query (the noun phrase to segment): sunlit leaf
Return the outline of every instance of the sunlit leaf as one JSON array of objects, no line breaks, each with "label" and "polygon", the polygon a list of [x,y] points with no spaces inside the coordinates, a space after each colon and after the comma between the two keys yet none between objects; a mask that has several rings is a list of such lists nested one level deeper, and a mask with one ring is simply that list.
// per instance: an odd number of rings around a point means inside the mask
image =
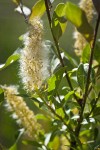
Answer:
[{"label": "sunlit leaf", "polygon": [[2,88],[0,88],[0,104],[3,102],[4,98],[4,92]]},{"label": "sunlit leaf", "polygon": [[42,114],[37,114],[36,117],[36,119],[42,120],[40,119],[44,120],[48,120],[47,116],[46,116]]},{"label": "sunlit leaf", "polygon": [[56,136],[61,134],[61,131],[56,131],[56,130],[52,133],[50,141],[48,145],[50,149],[53,149],[58,150],[60,145],[60,141],[59,136]]},{"label": "sunlit leaf", "polygon": [[[91,68],[90,78],[90,82],[92,82],[92,84],[95,84],[95,73],[94,68]],[[89,67],[89,65],[90,64],[86,63],[84,65],[84,70],[86,74],[87,75]]]},{"label": "sunlit leaf", "polygon": [[91,42],[93,38],[93,29],[90,24],[89,24],[86,16],[84,11],[76,5],[70,2],[67,2],[66,5],[66,16],[69,21],[76,26],[77,30],[83,35],[88,42]]},{"label": "sunlit leaf", "polygon": [[15,144],[8,150],[17,150],[17,145]]},{"label": "sunlit leaf", "polygon": [[68,59],[72,66],[77,67],[77,61],[71,56],[70,56],[66,50],[61,48],[61,49],[64,53],[65,54],[65,58]]},{"label": "sunlit leaf", "polygon": [[69,93],[65,95],[65,100],[68,100],[74,93],[74,91],[69,91],[71,92],[67,92]]},{"label": "sunlit leaf", "polygon": [[36,141],[24,140],[21,142],[26,145],[33,145],[35,147],[41,147],[41,143],[40,145],[39,142]]},{"label": "sunlit leaf", "polygon": [[[87,79],[88,70],[89,68],[89,64],[86,63],[84,64],[81,63],[78,68],[77,73],[77,80],[80,87],[83,91],[84,91]],[[93,82],[91,83],[95,84],[95,72],[93,68],[91,70],[90,78],[90,82]]]},{"label": "sunlit leaf", "polygon": [[17,5],[19,5],[20,1],[21,0],[11,0]]},{"label": "sunlit leaf", "polygon": [[56,113],[60,115],[58,116],[61,116],[63,119],[65,115],[62,108],[58,108],[60,109],[56,109]]},{"label": "sunlit leaf", "polygon": [[45,3],[44,0],[39,0],[39,2],[38,0],[34,6],[33,5],[32,12],[29,19],[31,20],[36,17],[42,17],[42,16],[44,13],[46,9],[45,7]]},{"label": "sunlit leaf", "polygon": [[19,59],[19,54],[14,54],[10,56],[7,60],[5,64],[1,64],[0,67],[0,71],[5,68],[7,67]]},{"label": "sunlit leaf", "polygon": [[91,49],[90,44],[87,44],[83,50],[82,55],[82,62],[84,63],[88,63],[89,61],[90,53]]},{"label": "sunlit leaf", "polygon": [[99,65],[100,63],[100,42],[97,42],[95,46],[95,50],[94,55],[95,60],[98,61]]},{"label": "sunlit leaf", "polygon": [[59,40],[59,39],[65,31],[67,23],[66,25],[66,23],[67,19],[66,21],[65,14],[65,9],[66,11],[65,7],[66,8],[64,3],[59,3],[54,11],[52,21],[52,26],[53,32],[57,40]]},{"label": "sunlit leaf", "polygon": [[48,92],[52,92],[50,91],[56,92],[62,79],[64,71],[65,71],[65,68],[62,68],[60,69],[54,74],[49,78],[48,83]]},{"label": "sunlit leaf", "polygon": [[84,90],[86,81],[86,76],[87,78],[86,73],[84,69],[84,65],[81,63],[78,68],[77,73],[77,79],[78,83],[82,90]]}]

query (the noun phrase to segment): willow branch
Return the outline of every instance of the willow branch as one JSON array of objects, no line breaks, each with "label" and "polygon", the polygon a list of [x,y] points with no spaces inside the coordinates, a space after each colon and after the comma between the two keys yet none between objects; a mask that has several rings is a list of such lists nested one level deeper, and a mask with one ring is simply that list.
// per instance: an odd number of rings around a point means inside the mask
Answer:
[{"label": "willow branch", "polygon": [[[44,0],[45,2],[46,10],[49,23],[50,28],[54,42],[55,42],[55,44],[58,54],[59,59],[62,66],[63,67],[65,67],[62,57],[60,51],[59,44],[53,32],[52,27],[52,22],[50,12],[49,5],[48,4],[48,0]],[[65,76],[69,86],[72,92],[73,90],[74,92],[74,90],[71,83],[69,76],[68,77],[68,73],[66,70],[65,73],[66,75]],[[77,101],[79,103],[76,95],[74,93],[74,97]]]}]

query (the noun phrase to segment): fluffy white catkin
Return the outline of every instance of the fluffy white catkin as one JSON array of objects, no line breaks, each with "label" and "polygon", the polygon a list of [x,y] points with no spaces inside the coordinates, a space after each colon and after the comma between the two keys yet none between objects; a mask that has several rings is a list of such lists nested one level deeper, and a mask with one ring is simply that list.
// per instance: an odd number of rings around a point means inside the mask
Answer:
[{"label": "fluffy white catkin", "polygon": [[31,92],[40,88],[42,88],[41,87],[43,83],[50,75],[49,66],[50,68],[49,49],[47,44],[46,46],[46,41],[43,40],[43,26],[42,21],[38,18],[32,19],[30,23],[31,25],[28,32],[24,35],[24,47],[21,51],[20,61],[20,69],[19,74],[21,78],[25,89],[29,92]]},{"label": "fluffy white catkin", "polygon": [[13,113],[12,117],[13,115],[15,119],[16,116],[17,122],[21,124],[25,130],[27,135],[31,138],[33,139],[36,138],[40,130],[40,124],[38,123],[34,114],[33,111],[30,110],[21,96],[16,96],[19,94],[16,87],[15,86],[11,86],[7,87],[8,86],[3,86],[5,98],[7,102],[7,105],[6,105],[9,111],[11,111]]},{"label": "fluffy white catkin", "polygon": [[[84,37],[77,31],[75,31],[74,34],[75,42],[74,46],[76,54],[76,55],[81,56],[82,54],[83,49],[85,46],[87,42],[86,41]],[[86,14],[89,24],[93,18],[93,14],[94,10],[93,9],[93,5],[92,0],[80,0],[79,7],[80,5],[80,8],[84,10]]]}]

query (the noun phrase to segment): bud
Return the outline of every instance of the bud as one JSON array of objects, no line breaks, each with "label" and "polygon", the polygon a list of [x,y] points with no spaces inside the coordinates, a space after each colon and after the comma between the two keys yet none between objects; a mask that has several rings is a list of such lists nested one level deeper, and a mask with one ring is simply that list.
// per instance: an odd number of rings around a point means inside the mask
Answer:
[{"label": "bud", "polygon": [[95,7],[98,13],[100,13],[100,0],[92,0]]}]

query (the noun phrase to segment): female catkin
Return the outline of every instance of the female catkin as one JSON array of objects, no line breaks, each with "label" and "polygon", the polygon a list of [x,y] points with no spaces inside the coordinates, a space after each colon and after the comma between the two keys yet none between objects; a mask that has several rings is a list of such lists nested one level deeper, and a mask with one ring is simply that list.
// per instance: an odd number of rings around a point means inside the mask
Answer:
[{"label": "female catkin", "polygon": [[15,86],[11,86],[7,87],[8,86],[3,86],[5,98],[7,102],[7,105],[6,105],[9,111],[10,111],[15,115],[11,115],[15,117],[16,114],[16,116],[17,122],[21,124],[25,130],[27,135],[31,138],[33,139],[36,138],[40,130],[40,126],[41,127],[39,123],[38,123],[34,114],[33,111],[30,110],[21,96],[18,96],[19,93],[18,92],[16,87]]},{"label": "female catkin", "polygon": [[38,89],[42,86],[43,81],[45,80],[49,77],[50,73],[49,68],[49,50],[47,44],[46,46],[46,41],[43,40],[43,26],[42,21],[38,18],[36,18],[30,21],[30,26],[29,30],[24,36],[24,47],[21,51],[20,61],[20,69],[19,74],[21,78],[25,89],[29,92],[31,92]]},{"label": "female catkin", "polygon": [[[75,31],[74,34],[75,42],[74,46],[76,55],[81,56],[82,54],[83,49],[85,46],[87,42],[86,41],[84,37],[77,31]],[[91,22],[93,18],[93,14],[94,10],[93,9],[93,5],[92,0],[81,0],[79,4],[80,8],[81,8],[85,11],[89,24]]]}]

